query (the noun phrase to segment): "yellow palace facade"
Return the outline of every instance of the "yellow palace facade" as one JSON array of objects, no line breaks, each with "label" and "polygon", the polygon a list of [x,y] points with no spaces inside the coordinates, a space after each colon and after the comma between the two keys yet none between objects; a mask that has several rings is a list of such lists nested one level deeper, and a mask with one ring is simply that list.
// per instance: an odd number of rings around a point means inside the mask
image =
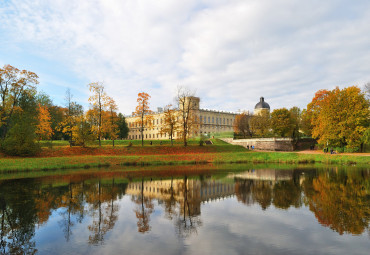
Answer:
[{"label": "yellow palace facade", "polygon": [[[197,97],[191,97],[191,101],[193,105],[192,110],[198,123],[196,130],[193,130],[190,136],[207,135],[212,133],[216,133],[233,132],[233,126],[235,118],[237,113],[204,109],[199,108],[200,99]],[[165,116],[164,113],[163,108],[158,108],[157,111],[152,114],[151,115],[152,122],[150,126],[144,128],[143,135],[145,139],[151,140],[168,139],[168,134],[162,133],[161,130],[164,124],[164,120]],[[129,128],[128,139],[141,139],[140,125],[138,122],[138,116],[129,116],[125,118]],[[180,132],[174,132],[174,138],[180,138]]]}]

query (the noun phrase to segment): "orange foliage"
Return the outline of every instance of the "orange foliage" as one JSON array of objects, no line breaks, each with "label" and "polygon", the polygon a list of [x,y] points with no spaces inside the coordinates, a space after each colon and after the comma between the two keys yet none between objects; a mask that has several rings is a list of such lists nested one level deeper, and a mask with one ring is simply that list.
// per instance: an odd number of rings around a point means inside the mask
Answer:
[{"label": "orange foliage", "polygon": [[36,127],[36,133],[38,137],[39,140],[49,140],[53,134],[53,131],[51,127],[51,117],[49,112],[47,106],[42,106],[39,104],[37,109],[38,113],[38,118],[39,122]]}]

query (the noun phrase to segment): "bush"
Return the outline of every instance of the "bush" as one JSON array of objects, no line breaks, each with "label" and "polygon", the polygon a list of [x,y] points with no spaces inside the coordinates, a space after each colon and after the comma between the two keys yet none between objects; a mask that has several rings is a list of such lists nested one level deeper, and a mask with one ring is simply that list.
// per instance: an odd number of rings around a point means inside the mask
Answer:
[{"label": "bush", "polygon": [[17,123],[10,129],[7,135],[2,144],[2,149],[5,154],[13,156],[33,156],[39,153],[41,149],[38,143],[35,142],[35,135],[32,129],[28,125],[24,125]]}]

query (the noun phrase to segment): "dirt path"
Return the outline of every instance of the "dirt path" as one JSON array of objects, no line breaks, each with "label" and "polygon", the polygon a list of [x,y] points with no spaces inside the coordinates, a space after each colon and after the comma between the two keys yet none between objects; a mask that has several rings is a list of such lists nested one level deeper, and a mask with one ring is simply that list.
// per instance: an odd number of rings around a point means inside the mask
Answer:
[{"label": "dirt path", "polygon": [[[324,152],[320,150],[305,150],[303,151],[299,151],[296,153],[305,154],[324,154]],[[342,155],[359,156],[370,156],[370,153],[341,153],[339,154],[335,154],[338,155]],[[327,153],[325,154],[329,154],[331,153]]]},{"label": "dirt path", "polygon": [[[320,150],[305,150],[303,151],[293,151],[293,152],[301,154],[324,154],[324,152]],[[340,153],[338,154],[332,154],[335,155],[341,155],[358,156],[370,156],[370,153]],[[260,152],[272,152],[267,150],[255,150],[253,151]],[[290,151],[273,151],[273,152],[287,153],[290,153]],[[328,155],[330,155],[330,153],[325,153]]]}]

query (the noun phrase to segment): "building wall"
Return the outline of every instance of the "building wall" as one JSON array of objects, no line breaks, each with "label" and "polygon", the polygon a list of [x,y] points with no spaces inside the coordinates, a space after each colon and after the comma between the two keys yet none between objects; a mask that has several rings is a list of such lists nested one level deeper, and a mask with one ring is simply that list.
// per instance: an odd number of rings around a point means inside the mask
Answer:
[{"label": "building wall", "polygon": [[[207,110],[203,109],[199,109],[199,99],[198,100],[194,100],[195,104],[197,107],[193,110],[197,117],[199,124],[199,128],[193,132],[190,136],[195,136],[213,133],[233,132],[233,125],[235,118],[236,114],[228,112]],[[163,112],[157,112],[152,114],[153,124],[149,127],[144,127],[144,139],[151,140],[169,139],[168,134],[161,134],[161,129],[164,123],[164,117],[165,117]],[[140,118],[135,116],[126,117],[129,129],[128,139],[141,139],[140,124],[139,125]],[[180,138],[180,132],[175,132],[174,138]]]}]

